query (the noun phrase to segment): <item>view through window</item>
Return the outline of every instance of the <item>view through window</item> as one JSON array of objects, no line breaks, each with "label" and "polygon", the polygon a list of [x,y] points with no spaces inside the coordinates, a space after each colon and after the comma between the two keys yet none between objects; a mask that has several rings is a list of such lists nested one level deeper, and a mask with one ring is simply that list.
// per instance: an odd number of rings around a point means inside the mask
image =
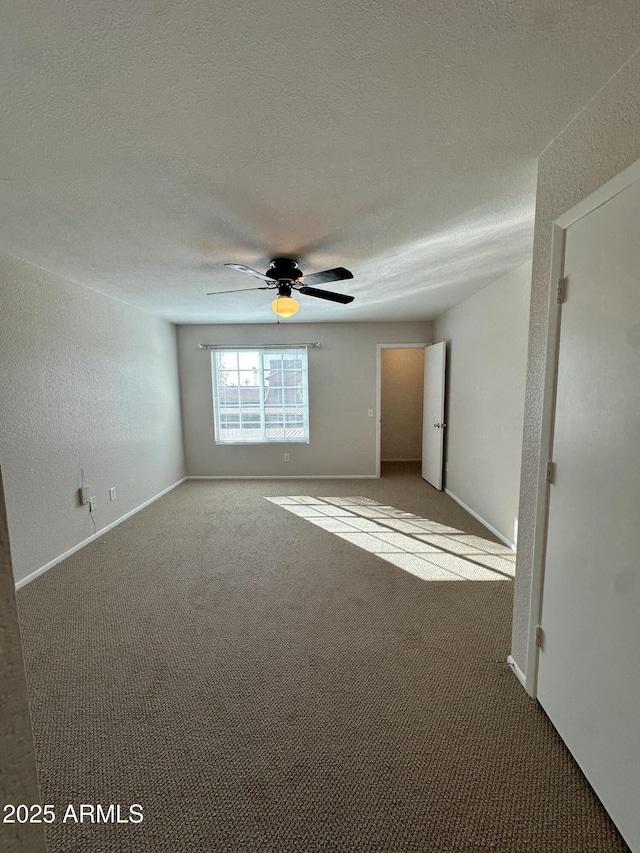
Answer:
[{"label": "view through window", "polygon": [[309,442],[307,352],[305,348],[286,349],[256,348],[216,350],[212,352],[212,362],[215,438],[217,443]]}]

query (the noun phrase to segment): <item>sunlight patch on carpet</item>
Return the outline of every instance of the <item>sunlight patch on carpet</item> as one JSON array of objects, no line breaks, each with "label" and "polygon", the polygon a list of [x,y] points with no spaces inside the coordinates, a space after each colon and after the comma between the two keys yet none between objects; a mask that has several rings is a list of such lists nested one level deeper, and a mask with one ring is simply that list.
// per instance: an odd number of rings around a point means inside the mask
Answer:
[{"label": "sunlight patch on carpet", "polygon": [[316,497],[296,495],[290,496],[266,497],[268,501],[295,515],[424,580],[511,580],[515,574],[515,554],[510,548],[498,542],[465,533],[457,529],[375,501],[364,497]]}]

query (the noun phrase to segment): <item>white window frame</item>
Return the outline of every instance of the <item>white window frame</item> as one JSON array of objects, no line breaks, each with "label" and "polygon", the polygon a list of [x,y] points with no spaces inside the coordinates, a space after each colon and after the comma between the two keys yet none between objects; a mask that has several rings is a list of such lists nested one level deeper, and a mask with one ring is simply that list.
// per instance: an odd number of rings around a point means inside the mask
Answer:
[{"label": "white window frame", "polygon": [[[230,346],[211,349],[214,428],[214,440],[217,445],[254,445],[280,443],[309,443],[309,402],[308,379],[308,354],[306,346],[258,347],[236,347]],[[236,355],[240,353],[248,353],[257,354],[259,358],[259,383],[260,395],[260,428],[262,436],[258,438],[254,436],[249,438],[235,437],[231,439],[221,438],[222,430],[220,423],[221,408],[218,396],[218,377],[219,361],[226,354]],[[302,436],[266,436],[267,426],[265,416],[264,382],[266,358],[278,358],[302,361],[302,396],[303,432]],[[282,401],[283,414],[286,405],[283,392]],[[238,412],[242,411],[239,395]],[[242,431],[242,424],[237,431]],[[238,384],[238,388],[246,387]]]}]

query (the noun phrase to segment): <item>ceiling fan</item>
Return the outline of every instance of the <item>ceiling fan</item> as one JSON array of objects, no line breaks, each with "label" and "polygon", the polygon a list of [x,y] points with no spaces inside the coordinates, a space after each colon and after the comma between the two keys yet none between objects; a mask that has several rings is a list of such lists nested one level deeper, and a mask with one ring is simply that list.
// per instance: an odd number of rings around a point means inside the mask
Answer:
[{"label": "ceiling fan", "polygon": [[238,271],[264,281],[265,285],[259,287],[236,290],[211,292],[206,295],[214,295],[252,290],[277,290],[278,294],[272,303],[272,310],[280,317],[291,317],[298,311],[299,303],[291,294],[296,291],[305,295],[343,304],[351,303],[355,297],[309,286],[329,282],[353,279],[352,273],[343,267],[339,267],[305,276],[294,259],[288,258],[276,258],[271,261],[269,269],[263,274],[244,265],[231,263],[224,265]]}]

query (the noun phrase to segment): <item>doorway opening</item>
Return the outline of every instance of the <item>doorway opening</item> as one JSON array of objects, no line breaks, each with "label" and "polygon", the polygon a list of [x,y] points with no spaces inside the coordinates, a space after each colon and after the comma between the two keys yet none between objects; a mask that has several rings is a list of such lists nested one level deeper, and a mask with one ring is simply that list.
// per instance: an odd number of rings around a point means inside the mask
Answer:
[{"label": "doorway opening", "polygon": [[413,467],[419,473],[422,456],[422,432],[424,381],[424,353],[427,343],[409,343],[405,344],[378,344],[377,385],[377,412],[376,473],[378,477],[400,467],[405,469]]}]

